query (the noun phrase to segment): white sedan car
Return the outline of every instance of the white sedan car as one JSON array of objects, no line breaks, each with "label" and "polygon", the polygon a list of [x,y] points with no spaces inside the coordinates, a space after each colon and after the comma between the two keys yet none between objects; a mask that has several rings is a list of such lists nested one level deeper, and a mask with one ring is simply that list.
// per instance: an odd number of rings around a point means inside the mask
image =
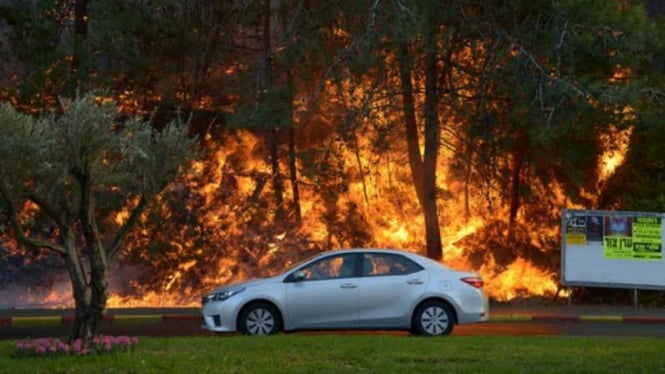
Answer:
[{"label": "white sedan car", "polygon": [[482,289],[483,281],[476,273],[454,271],[437,262],[417,254],[403,251],[379,249],[351,249],[325,252],[301,263],[281,274],[270,278],[252,280],[215,289],[203,296],[201,309],[205,329],[219,333],[239,331],[249,335],[269,335],[280,331],[336,329],[394,329],[409,330],[416,334],[432,336],[450,334],[454,325],[486,321],[489,317],[488,298]]}]

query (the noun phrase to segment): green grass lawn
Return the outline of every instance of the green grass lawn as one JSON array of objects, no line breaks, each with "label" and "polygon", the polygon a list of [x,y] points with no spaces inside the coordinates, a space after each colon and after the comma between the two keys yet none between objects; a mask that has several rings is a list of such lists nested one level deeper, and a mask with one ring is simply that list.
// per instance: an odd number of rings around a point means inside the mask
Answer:
[{"label": "green grass lawn", "polygon": [[29,358],[11,359],[15,341],[0,341],[0,373],[265,373],[333,373],[337,372],[400,373],[453,372],[474,373],[498,372],[503,373],[665,373],[665,339],[652,338],[572,337],[554,336],[504,337],[454,336],[439,338],[428,338],[388,335],[345,335],[325,334],[319,335],[289,334],[259,338],[241,336],[142,338],[134,352],[105,354],[85,357]]}]

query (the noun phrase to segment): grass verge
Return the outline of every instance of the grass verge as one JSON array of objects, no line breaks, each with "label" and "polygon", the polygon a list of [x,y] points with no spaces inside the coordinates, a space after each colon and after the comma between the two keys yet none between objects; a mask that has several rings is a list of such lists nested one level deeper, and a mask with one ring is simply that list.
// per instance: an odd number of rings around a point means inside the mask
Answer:
[{"label": "grass verge", "polygon": [[289,334],[260,338],[236,336],[230,337],[190,337],[142,338],[135,351],[128,353],[113,353],[88,357],[28,358],[16,359],[10,358],[15,346],[15,341],[0,341],[0,373],[290,373],[307,372],[316,373],[374,372],[387,373],[439,373],[444,372],[467,373],[665,373],[665,339],[648,338],[578,337],[548,336],[530,337],[465,337],[423,338],[387,335],[311,335]]}]

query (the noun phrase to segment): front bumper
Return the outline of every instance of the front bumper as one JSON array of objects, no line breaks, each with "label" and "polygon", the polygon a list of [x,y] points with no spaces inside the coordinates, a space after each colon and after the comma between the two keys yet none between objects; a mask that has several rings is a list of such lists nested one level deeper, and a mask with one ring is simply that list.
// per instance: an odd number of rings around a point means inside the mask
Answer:
[{"label": "front bumper", "polygon": [[201,308],[201,313],[203,321],[203,328],[210,331],[223,333],[224,332],[233,332],[237,331],[236,323],[237,317],[237,313],[236,304],[228,300],[218,302],[212,302],[205,305]]}]

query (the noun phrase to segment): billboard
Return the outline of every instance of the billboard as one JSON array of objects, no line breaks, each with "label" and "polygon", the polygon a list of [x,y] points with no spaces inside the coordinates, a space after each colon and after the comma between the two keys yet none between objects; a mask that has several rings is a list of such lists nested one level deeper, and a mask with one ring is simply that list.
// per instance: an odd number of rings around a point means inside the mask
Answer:
[{"label": "billboard", "polygon": [[665,289],[665,263],[663,253],[663,246],[665,214],[657,213],[590,210],[563,210],[561,229],[562,256],[561,284],[568,286],[586,286],[643,289]]}]

